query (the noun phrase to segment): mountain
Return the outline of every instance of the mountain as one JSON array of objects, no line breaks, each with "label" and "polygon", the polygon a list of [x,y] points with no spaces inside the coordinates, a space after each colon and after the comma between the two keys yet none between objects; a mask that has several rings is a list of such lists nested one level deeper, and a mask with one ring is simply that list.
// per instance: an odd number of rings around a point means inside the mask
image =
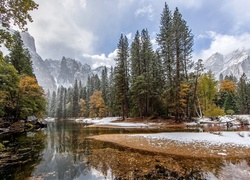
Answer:
[{"label": "mountain", "polygon": [[45,91],[46,90],[48,89],[52,90],[54,90],[56,89],[56,85],[53,76],[51,76],[50,72],[45,63],[38,53],[36,52],[35,41],[33,37],[28,33],[26,32],[22,32],[21,34],[20,32],[25,48],[27,48],[28,49],[31,56],[31,58],[33,65],[33,69],[37,79],[39,85],[43,87]]},{"label": "mountain", "polygon": [[76,79],[79,81],[81,81],[82,85],[85,86],[87,82],[88,76],[92,76],[94,74],[93,73],[90,66],[86,64],[83,64],[80,62],[70,58],[67,58],[63,57],[62,60],[55,60],[47,59],[46,58],[45,63],[54,79],[57,87],[61,86],[68,87],[72,87]]},{"label": "mountain", "polygon": [[206,69],[206,70],[210,70],[215,74],[215,78],[218,79],[222,74],[223,76],[223,77],[232,75],[238,79],[242,76],[244,72],[249,79],[250,77],[250,49],[239,49],[230,53],[223,55],[219,53],[216,53],[211,56],[206,60],[204,61],[204,65]]},{"label": "mountain", "polygon": [[93,70],[91,68],[87,63],[83,64],[76,60],[69,58],[62,57],[62,60],[55,60],[49,59],[43,60],[40,56],[36,51],[35,40],[30,34],[26,32],[22,32],[21,35],[24,45],[29,51],[33,65],[34,72],[37,78],[38,84],[43,87],[46,92],[48,89],[51,91],[57,90],[56,89],[61,86],[67,87],[72,87],[76,79],[81,82],[84,87],[87,83],[88,76],[92,76],[96,74],[101,78],[101,73],[105,66],[101,66]]}]

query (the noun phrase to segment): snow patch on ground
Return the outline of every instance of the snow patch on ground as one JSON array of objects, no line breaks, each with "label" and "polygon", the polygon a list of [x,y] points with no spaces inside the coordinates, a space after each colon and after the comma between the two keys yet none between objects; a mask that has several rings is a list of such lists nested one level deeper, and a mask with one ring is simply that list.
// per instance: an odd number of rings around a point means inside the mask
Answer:
[{"label": "snow patch on ground", "polygon": [[108,125],[114,126],[125,127],[148,127],[151,123],[148,124],[144,123],[134,123],[118,122],[113,122],[119,119],[119,117],[107,117],[105,118],[98,119],[86,118],[80,118],[76,119],[76,122],[90,124]]},{"label": "snow patch on ground", "polygon": [[219,134],[205,133],[186,133],[188,132],[182,133],[177,132],[173,133],[164,133],[148,134],[144,134],[128,135],[131,136],[140,136],[145,138],[155,140],[153,139],[166,140],[173,140],[182,143],[205,143],[209,145],[223,145],[230,144],[236,146],[246,147],[250,147],[250,132],[245,131],[247,132],[223,132],[218,135]]}]

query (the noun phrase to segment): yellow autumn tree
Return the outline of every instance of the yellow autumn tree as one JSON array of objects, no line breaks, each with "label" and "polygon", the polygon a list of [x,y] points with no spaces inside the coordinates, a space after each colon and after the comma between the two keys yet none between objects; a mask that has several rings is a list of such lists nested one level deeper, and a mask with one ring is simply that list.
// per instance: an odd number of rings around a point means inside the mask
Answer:
[{"label": "yellow autumn tree", "polygon": [[220,81],[220,92],[225,92],[235,94],[236,90],[236,83],[228,79]]},{"label": "yellow autumn tree", "polygon": [[95,91],[91,97],[90,98],[89,104],[90,112],[90,116],[91,118],[98,117],[105,117],[107,113],[107,107],[105,105],[104,101],[102,97],[102,92],[100,91]]},{"label": "yellow autumn tree", "polygon": [[84,99],[80,99],[79,102],[80,111],[79,114],[80,117],[84,117],[85,116],[86,108],[86,103]]},{"label": "yellow autumn tree", "polygon": [[18,116],[22,119],[26,119],[26,117],[31,115],[35,115],[38,117],[42,117],[43,113],[45,112],[45,108],[46,102],[44,95],[44,92],[41,86],[38,85],[37,81],[34,77],[28,76],[22,76],[19,83],[19,96],[18,109],[19,111]]},{"label": "yellow autumn tree", "polygon": [[183,114],[181,115],[186,114],[186,109],[188,105],[187,102],[188,104],[187,100],[188,92],[190,89],[190,85],[185,83],[181,84],[180,85],[180,107],[181,105],[180,110],[181,112],[179,113]]}]

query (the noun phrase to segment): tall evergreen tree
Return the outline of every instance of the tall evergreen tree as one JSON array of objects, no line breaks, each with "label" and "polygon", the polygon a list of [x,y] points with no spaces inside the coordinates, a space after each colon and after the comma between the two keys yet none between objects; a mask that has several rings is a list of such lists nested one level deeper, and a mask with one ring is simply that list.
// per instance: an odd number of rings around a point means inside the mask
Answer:
[{"label": "tall evergreen tree", "polygon": [[129,92],[129,62],[128,64],[129,52],[128,41],[127,37],[122,34],[120,37],[120,39],[118,45],[118,56],[116,60],[115,79],[115,83],[116,95],[117,101],[121,111],[122,117],[124,120],[126,116],[127,117],[128,117],[129,103],[129,96],[128,98]]},{"label": "tall evergreen tree", "polygon": [[151,95],[150,99],[152,111],[153,115],[165,115],[163,107],[163,103],[161,99],[162,99],[162,95],[164,91],[164,85],[165,87],[164,80],[164,74],[163,65],[158,51],[157,50],[154,57],[155,57],[152,63],[151,73],[152,77],[151,88]]},{"label": "tall evergreen tree", "polygon": [[101,86],[102,96],[105,104],[107,105],[108,101],[107,103],[108,99],[108,75],[107,68],[106,65],[102,71],[101,80]]},{"label": "tall evergreen tree", "polygon": [[74,85],[73,92],[72,107],[72,117],[78,117],[79,109],[79,95],[78,82],[76,78]]},{"label": "tall evergreen tree", "polygon": [[64,91],[62,85],[59,89],[58,87],[57,94],[57,103],[56,116],[59,120],[60,119],[63,117],[63,99]]},{"label": "tall evergreen tree", "polygon": [[[165,101],[167,105],[167,112],[173,114],[175,117],[176,121],[181,121],[184,115],[188,115],[189,96],[189,92],[185,93],[185,98],[183,95],[182,88],[183,86],[188,87],[188,76],[188,70],[191,66],[193,64],[191,60],[192,56],[191,57],[193,42],[193,36],[186,23],[182,18],[182,16],[177,7],[172,15],[167,4],[165,4],[161,18],[160,32],[157,36],[157,41],[159,45],[160,54],[162,58],[163,62],[164,69],[166,73],[165,75],[166,79],[166,84],[164,96]],[[187,102],[187,106],[183,109],[181,105],[183,100]]]},{"label": "tall evergreen tree", "polygon": [[166,2],[161,15],[160,24],[160,31],[156,39],[158,43],[159,47],[159,54],[161,58],[163,63],[163,67],[165,74],[165,90],[163,93],[163,98],[165,103],[166,109],[166,114],[169,115],[173,111],[174,101],[173,96],[174,92],[173,79],[173,67],[174,69],[173,60],[173,35],[172,28],[173,20],[171,12]]},{"label": "tall evergreen tree", "polygon": [[57,97],[56,96],[56,92],[54,91],[53,90],[50,104],[49,116],[54,117],[56,116],[56,101]]},{"label": "tall evergreen tree", "polygon": [[117,104],[115,92],[116,92],[115,89],[115,80],[114,69],[115,68],[111,67],[109,78],[109,83],[108,98],[108,103],[107,105],[109,109],[109,115],[112,116],[117,116],[117,107],[116,103]]},{"label": "tall evergreen tree", "polygon": [[247,74],[243,74],[240,79],[238,83],[237,84],[236,102],[238,108],[241,114],[249,114],[250,112],[250,85],[246,75]]},{"label": "tall evergreen tree", "polygon": [[147,29],[143,29],[141,33],[141,42],[142,46],[141,51],[141,56],[143,67],[143,74],[146,86],[145,93],[145,102],[144,100],[145,105],[144,116],[149,116],[150,112],[151,104],[150,99],[152,95],[152,80],[153,82],[152,75],[152,66],[153,62],[155,59],[154,53],[150,39]]},{"label": "tall evergreen tree", "polygon": [[28,50],[23,48],[24,45],[19,32],[17,31],[16,31],[13,36],[13,41],[14,41],[13,45],[10,49],[10,51],[8,59],[13,66],[15,67],[19,74],[24,74],[30,76],[35,77],[34,72],[33,74],[32,62]]}]

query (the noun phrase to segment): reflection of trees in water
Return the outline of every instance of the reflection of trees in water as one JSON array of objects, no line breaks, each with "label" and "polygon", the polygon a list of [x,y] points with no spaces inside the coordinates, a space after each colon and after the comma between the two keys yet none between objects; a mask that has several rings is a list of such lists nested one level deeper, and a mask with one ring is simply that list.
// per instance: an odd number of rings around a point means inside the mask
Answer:
[{"label": "reflection of trees in water", "polygon": [[34,170],[34,164],[39,163],[41,160],[42,152],[45,146],[45,136],[43,132],[41,131],[37,131],[39,132],[28,132],[17,134],[11,134],[6,136],[5,138],[8,139],[9,144],[8,147],[10,152],[9,157],[9,159],[1,159],[0,167],[0,179],[25,179],[25,178],[30,176]]},{"label": "reflection of trees in water", "polygon": [[86,157],[85,153],[88,148],[88,143],[84,141],[86,141],[86,134],[82,133],[83,126],[79,126],[72,122],[63,121],[59,121],[48,125],[47,132],[47,147],[44,151],[43,162],[36,167],[36,171],[32,175],[36,177],[41,177],[45,179],[73,179],[85,174],[89,173],[89,168],[86,161]]},{"label": "reflection of trees in water", "polygon": [[[207,177],[218,178],[228,169],[227,161],[217,158],[196,159],[192,158],[186,158],[174,156],[159,155],[150,153],[146,153],[143,151],[134,150],[109,143],[93,140],[86,138],[92,135],[116,133],[120,133],[120,129],[96,128],[89,128],[72,122],[62,121],[49,124],[47,130],[47,147],[43,153],[43,161],[36,167],[36,171],[32,174],[36,177],[41,177],[44,179],[90,179],[94,176],[91,170],[94,169],[101,173],[105,177],[113,179],[186,179],[207,179]],[[243,161],[235,159],[234,161],[228,162],[236,165]],[[246,160],[246,164],[250,162],[250,159]]]},{"label": "reflection of trees in water", "polygon": [[[162,155],[150,153],[142,152],[144,151],[139,152],[135,150],[120,147],[116,145],[112,145],[111,143],[104,143],[100,141],[93,140],[91,145],[93,148],[92,153],[89,157],[90,166],[95,169],[101,172],[106,178],[119,179],[206,179],[210,178],[215,179],[220,179],[226,177],[236,177],[234,178],[240,177],[240,179],[245,179],[249,178],[249,172],[244,174],[244,169],[250,170],[248,169],[250,168],[247,164],[247,160],[232,160],[230,159],[226,160],[222,158],[192,158],[173,156]],[[107,148],[100,148],[104,146]]]}]

